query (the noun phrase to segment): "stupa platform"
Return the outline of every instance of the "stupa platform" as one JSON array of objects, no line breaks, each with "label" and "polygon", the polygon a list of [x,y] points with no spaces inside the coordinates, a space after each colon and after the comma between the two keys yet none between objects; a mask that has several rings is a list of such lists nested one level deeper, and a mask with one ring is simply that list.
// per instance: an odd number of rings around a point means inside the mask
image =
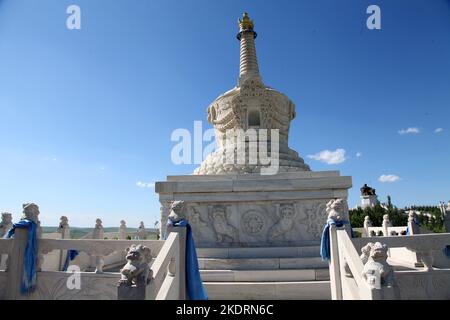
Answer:
[{"label": "stupa platform", "polygon": [[172,201],[184,200],[187,206],[187,218],[192,226],[196,247],[280,247],[306,245],[313,245],[319,242],[323,225],[326,220],[326,204],[329,200],[337,198],[347,198],[348,190],[352,185],[351,177],[343,176],[337,171],[325,171],[321,172],[303,171],[266,176],[258,174],[238,175],[200,175],[168,176],[166,182],[157,182],[155,188],[162,206],[161,211],[162,226],[166,225]]}]

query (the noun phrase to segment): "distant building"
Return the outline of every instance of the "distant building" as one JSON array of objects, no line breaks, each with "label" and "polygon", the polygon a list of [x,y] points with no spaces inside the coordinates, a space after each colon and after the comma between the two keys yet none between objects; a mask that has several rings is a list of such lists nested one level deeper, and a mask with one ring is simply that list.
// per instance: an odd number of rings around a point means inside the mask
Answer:
[{"label": "distant building", "polygon": [[369,207],[373,207],[377,204],[379,203],[378,198],[376,194],[376,190],[370,187],[366,184],[364,184],[364,186],[360,188],[361,192],[361,207],[364,208]]}]

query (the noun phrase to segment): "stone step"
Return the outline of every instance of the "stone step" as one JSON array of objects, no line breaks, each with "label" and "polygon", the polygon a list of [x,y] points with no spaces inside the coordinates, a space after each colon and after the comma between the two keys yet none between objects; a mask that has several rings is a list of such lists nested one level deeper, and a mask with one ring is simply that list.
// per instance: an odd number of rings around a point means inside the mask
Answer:
[{"label": "stone step", "polygon": [[324,268],[325,269],[294,269],[262,270],[200,270],[201,277],[204,282],[275,282],[310,281],[320,281],[329,280],[329,270]]},{"label": "stone step", "polygon": [[297,282],[204,282],[205,288],[208,294],[209,300],[302,300],[330,300],[331,296],[330,281],[299,281]]},{"label": "stone step", "polygon": [[328,268],[328,262],[324,261],[319,257],[305,257],[301,258],[256,258],[228,259],[206,258],[198,258],[199,269],[204,270],[266,270],[289,269],[313,269]]},{"label": "stone step", "polygon": [[243,247],[235,248],[197,248],[197,254],[198,258],[272,258],[309,257],[317,257],[320,253],[320,245],[310,245],[308,246],[284,247],[249,247],[241,248]]}]

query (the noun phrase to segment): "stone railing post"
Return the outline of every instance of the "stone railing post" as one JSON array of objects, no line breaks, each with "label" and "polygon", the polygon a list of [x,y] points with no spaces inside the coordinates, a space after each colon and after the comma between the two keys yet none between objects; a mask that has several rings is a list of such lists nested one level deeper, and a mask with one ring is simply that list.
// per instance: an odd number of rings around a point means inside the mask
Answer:
[{"label": "stone railing post", "polygon": [[382,224],[383,236],[390,236],[388,227],[392,227],[392,225],[389,219],[389,215],[388,214],[384,214],[386,215],[383,215],[383,220]]},{"label": "stone railing post", "polygon": [[118,234],[118,239],[121,240],[125,240],[126,238],[127,232],[126,228],[127,230],[126,222],[123,220],[121,220]]},{"label": "stone railing post", "polygon": [[329,230],[330,236],[330,250],[331,258],[329,262],[330,281],[331,291],[332,300],[343,300],[342,290],[342,286],[340,268],[340,261],[338,244],[337,235],[337,229],[338,229],[335,225],[331,225]]},{"label": "stone railing post", "polygon": [[11,250],[8,261],[8,277],[7,298],[11,300],[15,300],[19,298],[21,294],[20,289],[23,270],[23,265],[25,250],[27,245],[28,239],[28,230],[26,229],[16,228],[15,231],[14,238]]},{"label": "stone railing post", "polygon": [[415,219],[416,217],[415,213],[410,211],[408,218],[408,222],[407,225],[409,232],[410,235],[420,234],[420,227],[415,223]]},{"label": "stone railing post", "polygon": [[186,271],[185,273],[186,267],[186,227],[179,227],[167,226],[167,234],[174,232],[178,233],[179,237],[179,246],[178,255],[176,259],[176,271],[178,278],[179,300],[186,300]]},{"label": "stone railing post", "polygon": [[[96,219],[96,224],[94,228],[93,235],[93,239],[104,239],[104,232],[101,219]],[[103,255],[98,254],[94,254],[96,255],[93,255],[94,259],[95,271],[95,273],[103,273],[103,269],[104,263]]]},{"label": "stone railing post", "polygon": [[[61,233],[61,239],[71,239],[70,232],[70,228],[68,222],[68,220],[66,216],[61,216],[59,225],[58,232]],[[67,250],[60,250],[60,261],[59,270],[62,270],[64,266],[65,262],[66,256],[68,252]]]},{"label": "stone railing post", "polygon": [[369,216],[365,216],[363,228],[363,237],[370,237],[370,235],[369,228],[373,226]]}]

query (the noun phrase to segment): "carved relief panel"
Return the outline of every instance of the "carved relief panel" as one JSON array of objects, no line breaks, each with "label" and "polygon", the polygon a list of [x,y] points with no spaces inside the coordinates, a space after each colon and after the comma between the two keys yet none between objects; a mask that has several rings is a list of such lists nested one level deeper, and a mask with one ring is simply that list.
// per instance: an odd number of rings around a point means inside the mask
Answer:
[{"label": "carved relief panel", "polygon": [[323,226],[326,221],[326,204],[330,199],[322,200],[272,201],[237,202],[233,203],[187,203],[187,218],[192,227],[195,242],[199,247],[224,246],[276,246],[301,244],[306,241],[319,241]]}]

